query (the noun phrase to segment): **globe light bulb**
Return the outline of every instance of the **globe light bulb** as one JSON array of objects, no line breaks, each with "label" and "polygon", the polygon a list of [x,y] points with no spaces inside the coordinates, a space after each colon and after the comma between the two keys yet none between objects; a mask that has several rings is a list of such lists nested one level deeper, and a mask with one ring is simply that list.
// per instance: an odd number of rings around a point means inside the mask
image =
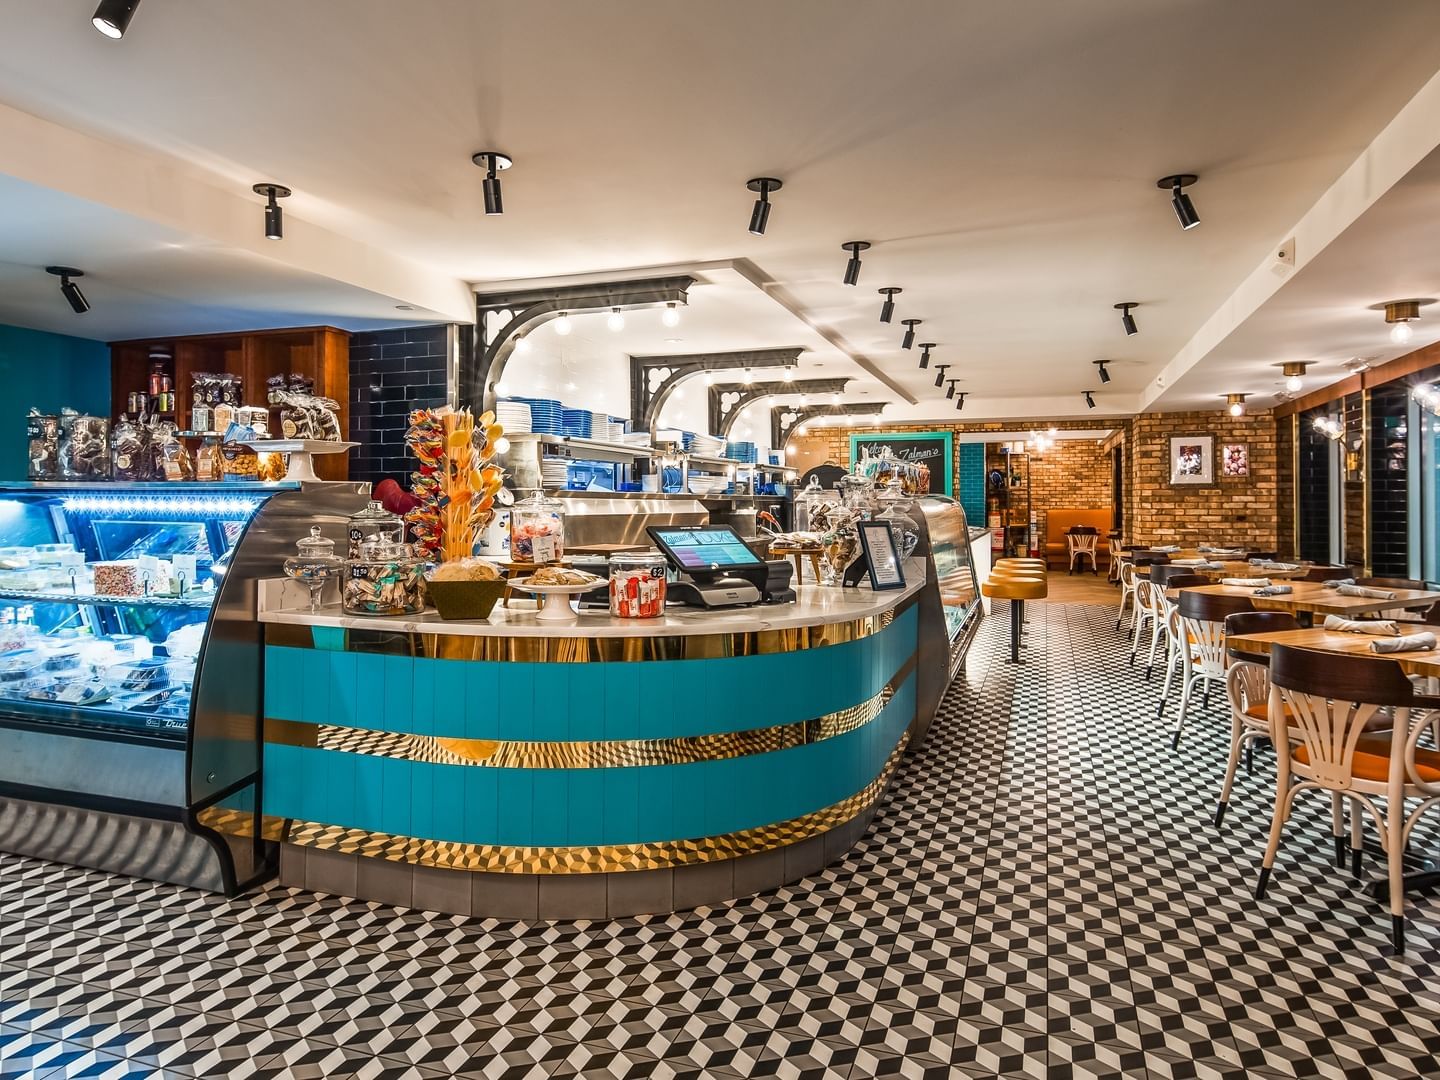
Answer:
[{"label": "globe light bulb", "polygon": [[496,440],[494,449],[497,454],[505,454],[510,448],[510,443],[508,439],[502,436]]},{"label": "globe light bulb", "polygon": [[1286,378],[1285,383],[1285,389],[1292,394],[1300,392],[1303,387],[1303,381],[1301,377],[1297,375],[1291,375]]},{"label": "globe light bulb", "polygon": [[677,304],[673,302],[669,302],[662,314],[662,321],[665,326],[670,327],[678,326],[680,322],[680,312]]},{"label": "globe light bulb", "polygon": [[747,368],[743,372],[743,383],[747,385],[751,384],[753,381],[753,375],[751,369]]},{"label": "globe light bulb", "polygon": [[1390,332],[1390,338],[1393,343],[1402,345],[1406,344],[1413,338],[1413,331],[1408,322],[1402,321],[1394,324]]},{"label": "globe light bulb", "polygon": [[706,371],[703,376],[703,381],[704,385],[709,386],[713,385],[714,381],[714,377],[712,372]]},{"label": "globe light bulb", "polygon": [[532,348],[527,336],[516,339],[515,351],[519,353],[526,353],[530,352]]},{"label": "globe light bulb", "polygon": [[556,333],[561,336],[570,335],[572,327],[567,313],[561,313],[559,317],[555,320],[554,327]]},{"label": "globe light bulb", "polygon": [[783,371],[782,377],[784,382],[793,382],[794,378],[794,372],[792,368],[786,367]]},{"label": "globe light bulb", "polygon": [[1244,415],[1245,411],[1245,406],[1238,402],[1231,404],[1228,409],[1230,417],[1238,417]]},{"label": "globe light bulb", "polygon": [[832,394],[831,399],[831,404],[837,406],[841,405],[841,395],[837,392]]},{"label": "globe light bulb", "polygon": [[616,306],[607,318],[607,327],[613,332],[622,331],[625,325],[625,321],[620,309]]}]

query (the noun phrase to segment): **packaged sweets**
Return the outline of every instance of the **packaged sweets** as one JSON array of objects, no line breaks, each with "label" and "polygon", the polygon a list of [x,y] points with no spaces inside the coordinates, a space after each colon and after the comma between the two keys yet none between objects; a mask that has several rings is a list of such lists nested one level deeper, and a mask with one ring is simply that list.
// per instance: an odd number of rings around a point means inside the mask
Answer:
[{"label": "packaged sweets", "polygon": [[346,562],[342,588],[342,606],[345,613],[367,615],[399,615],[420,613],[425,607],[423,560],[414,555],[410,545],[380,539],[361,543],[358,557]]},{"label": "packaged sweets", "polygon": [[59,444],[60,440],[60,416],[43,414],[32,408],[27,416],[27,433],[28,455],[27,476],[28,480],[60,480]]},{"label": "packaged sweets", "polygon": [[117,480],[134,482],[150,480],[152,476],[153,462],[148,428],[123,416],[115,426],[111,439],[112,477]]},{"label": "packaged sweets", "polygon": [[258,461],[258,479],[264,482],[277,482],[285,479],[288,469],[285,453],[274,451],[259,452]]},{"label": "packaged sweets", "polygon": [[61,477],[65,479],[82,480],[108,479],[110,471],[109,423],[105,418],[78,414],[72,410],[63,410],[60,419],[60,437],[58,454]]},{"label": "packaged sweets", "polygon": [[221,479],[221,460],[219,443],[212,439],[206,439],[195,455],[195,479],[202,482],[215,481]]},{"label": "packaged sweets", "polygon": [[173,432],[166,432],[156,444],[157,477],[169,481],[186,481],[195,479],[195,467],[189,451],[175,436]]},{"label": "packaged sweets", "polygon": [[237,442],[228,442],[219,447],[221,478],[226,481],[257,481],[259,477],[259,464],[257,451],[253,447]]},{"label": "packaged sweets", "polygon": [[664,614],[666,598],[666,561],[661,554],[653,552],[618,554],[610,558],[609,604],[611,616],[625,618],[655,618]]},{"label": "packaged sweets", "polygon": [[94,579],[95,594],[109,596],[143,596],[143,584],[139,564],[134,561],[115,561],[93,563]]}]

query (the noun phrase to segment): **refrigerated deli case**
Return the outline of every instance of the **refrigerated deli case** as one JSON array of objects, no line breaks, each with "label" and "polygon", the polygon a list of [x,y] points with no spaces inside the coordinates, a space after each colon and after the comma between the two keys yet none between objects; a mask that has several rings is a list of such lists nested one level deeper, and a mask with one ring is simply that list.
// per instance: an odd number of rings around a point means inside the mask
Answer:
[{"label": "refrigerated deli case", "polygon": [[215,816],[259,812],[260,744],[257,710],[262,681],[260,634],[254,620],[256,581],[273,575],[299,536],[315,523],[339,540],[346,517],[364,504],[365,485],[352,484],[0,483],[0,850],[197,886],[231,894],[273,871],[274,849],[243,828],[216,831]]}]

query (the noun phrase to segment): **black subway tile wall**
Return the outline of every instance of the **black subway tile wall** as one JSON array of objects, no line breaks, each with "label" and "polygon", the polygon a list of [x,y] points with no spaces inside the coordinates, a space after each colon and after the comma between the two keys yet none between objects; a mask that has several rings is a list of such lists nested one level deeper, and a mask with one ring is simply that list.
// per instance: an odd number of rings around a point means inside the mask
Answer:
[{"label": "black subway tile wall", "polygon": [[1370,549],[1372,573],[1377,576],[1409,577],[1408,541],[1407,442],[1408,390],[1406,384],[1386,384],[1372,390],[1370,414]]},{"label": "black subway tile wall", "polygon": [[1290,559],[1297,557],[1296,519],[1295,499],[1291,493],[1296,492],[1295,472],[1297,416],[1291,415],[1277,418],[1277,466],[1276,479],[1281,496],[1277,508],[1277,552],[1281,558]]},{"label": "black subway tile wall", "polygon": [[1302,413],[1298,429],[1299,452],[1297,484],[1297,510],[1300,558],[1327,564],[1330,560],[1330,481],[1332,446],[1330,440],[1313,428],[1313,419],[1326,413],[1321,409]]},{"label": "black subway tile wall", "polygon": [[413,465],[403,441],[411,409],[443,406],[447,401],[447,327],[442,324],[353,333],[349,353],[351,399],[350,404],[350,439],[360,444],[351,454],[350,479],[375,484],[392,477],[406,487]]}]

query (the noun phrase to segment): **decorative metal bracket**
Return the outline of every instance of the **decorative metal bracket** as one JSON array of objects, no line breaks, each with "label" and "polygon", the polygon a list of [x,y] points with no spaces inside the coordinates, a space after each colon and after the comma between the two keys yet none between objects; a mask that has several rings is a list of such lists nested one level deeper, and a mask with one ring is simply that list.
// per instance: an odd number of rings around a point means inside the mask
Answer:
[{"label": "decorative metal bracket", "polygon": [[565,313],[569,314],[654,307],[668,302],[685,304],[689,288],[696,283],[692,276],[675,276],[525,290],[477,295],[477,333],[472,362],[461,368],[459,382],[459,401],[477,411],[495,406],[495,388],[500,382],[516,341],[526,332]]},{"label": "decorative metal bracket", "polygon": [[808,421],[817,417],[840,415],[879,415],[889,402],[862,402],[852,404],[795,407],[791,406],[776,406],[771,409],[771,448],[783,453],[791,437]]},{"label": "decorative metal bracket", "polygon": [[678,384],[687,376],[707,372],[796,367],[799,356],[805,351],[802,347],[674,355],[630,356],[631,421],[634,430],[647,430],[654,437],[663,404]]},{"label": "decorative metal bracket", "polygon": [[767,397],[796,395],[842,393],[851,378],[843,378],[740,384],[716,384],[708,388],[708,413],[710,433],[727,438],[741,411],[749,404]]}]

